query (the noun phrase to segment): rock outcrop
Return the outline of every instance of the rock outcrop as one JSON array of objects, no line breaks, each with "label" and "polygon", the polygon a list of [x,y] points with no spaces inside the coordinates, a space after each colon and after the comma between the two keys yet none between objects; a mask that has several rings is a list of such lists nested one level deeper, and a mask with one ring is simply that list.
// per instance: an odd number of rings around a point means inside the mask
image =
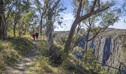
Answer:
[{"label": "rock outcrop", "polygon": [[[100,33],[97,37],[88,43],[88,49],[91,48],[92,48],[93,53],[94,53],[96,58],[103,67],[105,67],[105,68],[108,73],[106,74],[126,74],[126,30],[122,29],[114,29],[110,28],[108,29],[104,32]],[[85,47],[85,44],[86,40],[84,36],[81,42],[80,40],[80,43],[77,45],[83,48]],[[60,36],[60,34],[67,36],[68,35],[68,31],[66,32],[58,32]],[[82,33],[81,35],[83,35]]]},{"label": "rock outcrop", "polygon": [[106,31],[100,34],[99,35],[98,37],[89,42],[88,47],[88,48],[92,48],[93,51],[96,57],[96,58],[99,62],[100,63],[104,66],[108,73],[106,74],[126,74],[126,30],[112,29],[107,29]]}]

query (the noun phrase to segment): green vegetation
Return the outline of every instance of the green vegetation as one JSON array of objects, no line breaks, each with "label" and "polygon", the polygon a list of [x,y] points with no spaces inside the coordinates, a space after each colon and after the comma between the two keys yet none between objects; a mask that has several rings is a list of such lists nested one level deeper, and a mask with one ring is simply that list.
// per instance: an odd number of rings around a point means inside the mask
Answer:
[{"label": "green vegetation", "polygon": [[49,62],[47,58],[43,56],[40,56],[36,57],[36,59],[30,67],[28,71],[27,70],[26,74],[37,74],[35,73],[39,74],[43,73],[44,74],[52,72],[52,71],[49,67],[49,65],[48,67]]},{"label": "green vegetation", "polygon": [[[90,49],[87,53],[87,59],[89,60],[85,60],[85,56],[82,60],[78,60],[72,53],[72,52],[70,53],[68,58],[64,61],[63,62],[63,63],[57,66],[57,64],[53,62],[53,59],[50,60],[47,54],[48,54],[48,50],[46,41],[42,40],[38,41],[36,42],[38,42],[37,46],[39,50],[38,52],[39,54],[33,62],[32,64],[26,72],[26,74],[36,74],[34,73],[41,74],[41,73],[45,74],[49,73],[54,74],[104,74],[105,72],[104,68],[98,63],[97,62],[95,59],[94,55]],[[57,52],[57,55],[58,53],[61,57],[63,48],[63,46],[60,45],[55,42],[55,43],[59,50],[55,52]]]},{"label": "green vegetation", "polygon": [[43,73],[44,74],[52,72],[52,71],[49,66],[49,61],[48,57],[46,57],[48,52],[47,43],[45,40],[40,40],[36,41],[39,43],[36,45],[36,47],[38,50],[38,54],[39,54],[33,62],[32,64],[26,72],[26,73],[31,74],[35,74],[35,73],[39,74]]},{"label": "green vegetation", "polygon": [[[95,54],[100,53],[98,57],[102,55],[104,56],[99,58],[97,59],[105,59],[105,64],[108,59],[108,65],[109,63],[111,67],[116,65],[120,67],[118,63],[124,62],[125,64],[126,59],[124,59],[126,51],[125,49],[126,47],[126,40],[125,38],[121,38],[119,42],[121,42],[119,46],[117,42],[113,39],[108,42],[109,46],[107,48],[107,38],[103,38],[105,37],[109,37],[114,38],[119,33],[118,30],[115,33],[106,29],[110,26],[117,24],[118,21],[122,23],[123,18],[124,18],[124,23],[126,23],[125,17],[121,17],[126,14],[126,1],[120,2],[122,3],[116,3],[119,1],[91,0],[31,0],[0,0],[0,55],[0,73],[4,72],[10,66],[14,66],[17,62],[20,63],[19,61],[24,57],[25,59],[28,56],[32,57],[31,61],[36,56],[35,61],[34,59],[33,63],[28,70],[27,73],[32,74],[40,74],[42,73],[47,74],[47,73],[60,74],[102,74],[106,73],[103,67],[99,64],[95,58],[95,56],[89,48],[89,46],[90,40],[94,44],[94,41],[92,41],[94,39],[97,37],[96,45],[97,46],[93,45],[93,47],[97,47],[98,44],[98,52]],[[68,30],[69,28],[69,31],[60,32],[53,32],[59,27],[60,27],[64,28],[62,30]],[[41,39],[39,39],[35,40],[35,33],[40,35]],[[35,41],[32,42],[30,37],[26,36],[31,34],[33,37]],[[82,46],[84,45],[83,49],[77,48],[79,42]],[[73,54],[74,49],[78,49],[77,54],[78,55]],[[33,51],[34,54],[30,53],[33,55],[27,55],[28,53]],[[107,57],[103,54],[106,54],[108,52],[109,54]],[[84,51],[84,57],[79,55],[83,55],[82,50]],[[87,37],[82,40],[83,36],[87,36]],[[117,54],[118,56],[117,60],[115,60],[116,56]],[[118,52],[114,52],[117,48]],[[109,59],[110,55],[112,55],[113,56]],[[63,6],[68,6],[69,4],[69,8]],[[65,25],[66,23],[66,28],[62,25]],[[30,50],[33,48],[37,50]],[[70,6],[73,9],[69,9]],[[112,53],[110,49],[112,49]],[[102,53],[102,52],[106,52],[106,53]],[[46,40],[43,39],[46,38]],[[123,49],[123,51],[120,50]],[[35,52],[38,51],[38,53]],[[60,28],[58,29],[61,30]],[[107,31],[109,32],[104,32]],[[104,49],[103,51],[101,50]],[[112,57],[112,62],[111,60]]]},{"label": "green vegetation", "polygon": [[95,59],[95,55],[92,53],[92,49],[89,49],[87,52],[87,56],[84,57],[88,58],[86,60],[84,59],[83,61],[88,69],[90,70],[91,74],[106,74],[106,71],[105,70],[99,62],[98,64],[98,60]]},{"label": "green vegetation", "polygon": [[[14,64],[18,61],[20,61],[23,57],[24,56],[34,47],[34,48],[38,49],[38,54],[35,59],[29,67],[27,71],[26,70],[26,74],[36,74],[34,73],[41,74],[41,73],[45,74],[49,73],[54,74],[104,74],[107,72],[104,69],[98,62],[95,58],[95,56],[92,52],[92,49],[89,49],[87,52],[87,56],[86,53],[82,60],[78,60],[72,53],[73,53],[72,50],[71,50],[67,59],[61,64],[57,66],[57,64],[52,61],[54,60],[49,58],[51,57],[48,57],[48,49],[47,42],[44,40],[36,40],[36,45],[34,45],[31,43],[31,39],[28,37],[22,38],[10,38],[7,40],[0,40],[1,45],[0,46],[0,52],[1,50],[0,56],[3,58],[0,58],[0,63],[1,73],[6,70],[8,66],[12,66]],[[63,58],[63,46],[65,45],[60,45],[60,44],[56,42],[54,43],[57,48],[56,53],[58,56],[62,56]],[[81,52],[82,49],[77,47],[76,46],[73,50],[77,49]],[[85,58],[86,56],[86,60]]]},{"label": "green vegetation", "polygon": [[26,38],[12,38],[14,37],[10,38],[6,40],[0,40],[0,74],[5,71],[8,67],[9,66],[13,66],[16,62],[21,60],[23,57],[24,56],[33,48],[33,43],[32,45],[31,41]]}]

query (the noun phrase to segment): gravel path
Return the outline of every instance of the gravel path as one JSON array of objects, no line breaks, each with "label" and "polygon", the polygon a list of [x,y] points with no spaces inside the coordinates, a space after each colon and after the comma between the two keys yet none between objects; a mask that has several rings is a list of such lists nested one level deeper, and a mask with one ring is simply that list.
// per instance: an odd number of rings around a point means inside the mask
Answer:
[{"label": "gravel path", "polygon": [[[9,68],[9,70],[5,71],[7,72],[2,74],[27,74],[25,72],[32,63],[32,62],[35,58],[36,54],[37,55],[36,51],[38,51],[36,49],[32,49],[26,56],[27,57],[25,57],[20,61],[13,67]],[[37,42],[33,41],[33,44],[37,44]]]}]

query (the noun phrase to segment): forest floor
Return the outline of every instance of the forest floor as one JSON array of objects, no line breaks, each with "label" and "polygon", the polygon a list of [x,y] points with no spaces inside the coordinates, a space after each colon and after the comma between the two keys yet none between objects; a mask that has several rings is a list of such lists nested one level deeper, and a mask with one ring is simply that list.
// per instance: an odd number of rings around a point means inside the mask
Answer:
[{"label": "forest floor", "polygon": [[[53,63],[53,60],[49,60],[49,57],[47,55],[48,52],[47,43],[44,39],[37,39],[39,40],[32,41],[32,44],[33,48],[29,48],[26,50],[30,50],[29,51],[26,56],[24,56],[19,62],[18,60],[16,64],[12,64],[12,66],[8,66],[10,67],[6,70],[7,71],[1,74],[94,74],[92,73],[91,73],[89,69],[88,69],[84,66],[81,65],[84,64],[80,62],[82,64],[77,63],[79,62],[78,59],[74,57],[76,56],[72,55],[71,53],[67,60],[65,61],[60,65],[58,67],[57,64]],[[23,45],[27,47],[27,45],[23,43],[21,43],[21,45],[19,46]],[[22,52],[24,53],[24,52],[26,48],[23,48]],[[20,41],[21,42],[22,42],[22,40]]]},{"label": "forest floor", "polygon": [[[32,50],[20,61],[18,63],[12,67],[11,67],[4,73],[2,74],[25,74],[25,72],[29,67],[32,63],[32,62],[35,58],[37,55],[37,49],[35,47],[34,49],[30,49]],[[36,42],[38,41],[36,41],[31,42],[35,45],[39,44]]]}]

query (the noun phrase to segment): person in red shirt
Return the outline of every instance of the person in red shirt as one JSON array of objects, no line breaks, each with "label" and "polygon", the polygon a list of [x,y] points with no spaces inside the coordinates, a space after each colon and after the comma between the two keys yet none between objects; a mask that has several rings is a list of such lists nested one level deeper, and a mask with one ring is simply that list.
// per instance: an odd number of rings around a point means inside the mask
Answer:
[{"label": "person in red shirt", "polygon": [[35,40],[36,34],[32,34],[33,40]]}]

